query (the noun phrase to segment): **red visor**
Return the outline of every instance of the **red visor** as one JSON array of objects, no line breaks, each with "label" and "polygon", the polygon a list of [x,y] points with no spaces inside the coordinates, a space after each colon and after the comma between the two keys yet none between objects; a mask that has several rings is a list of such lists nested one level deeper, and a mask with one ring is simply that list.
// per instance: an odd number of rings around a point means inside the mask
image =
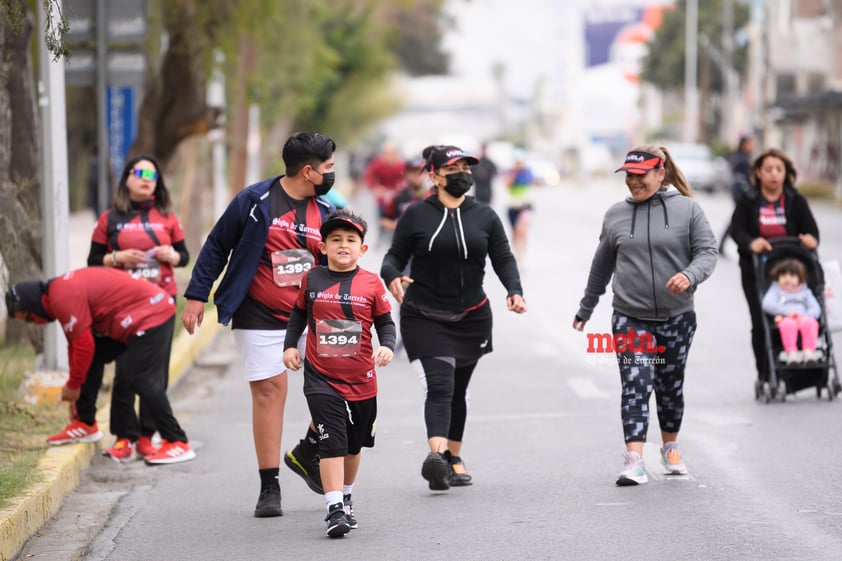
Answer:
[{"label": "red visor", "polygon": [[627,154],[624,164],[614,172],[625,171],[632,174],[646,174],[648,171],[662,167],[663,160],[657,156],[646,152],[638,151],[632,151]]}]

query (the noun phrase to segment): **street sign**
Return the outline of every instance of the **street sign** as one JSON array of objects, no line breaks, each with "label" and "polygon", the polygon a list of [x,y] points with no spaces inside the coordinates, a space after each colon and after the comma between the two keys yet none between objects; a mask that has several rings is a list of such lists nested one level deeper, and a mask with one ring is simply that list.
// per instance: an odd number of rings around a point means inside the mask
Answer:
[{"label": "street sign", "polygon": [[[109,0],[105,5],[105,28],[107,32],[107,40],[106,83],[110,86],[127,86],[140,87],[144,79],[146,68],[145,43],[147,31],[145,0]],[[65,64],[66,84],[77,86],[95,86],[97,67],[96,49],[97,37],[97,0],[67,0],[65,11],[69,26],[66,42],[71,50],[71,55]]]},{"label": "street sign", "polygon": [[[146,66],[146,54],[138,50],[109,50],[106,59],[106,83],[110,86],[120,86],[141,87],[145,76]],[[74,48],[72,57],[65,62],[65,76],[67,85],[80,86],[94,86],[96,82],[96,74],[97,68],[96,51],[88,48]]]}]

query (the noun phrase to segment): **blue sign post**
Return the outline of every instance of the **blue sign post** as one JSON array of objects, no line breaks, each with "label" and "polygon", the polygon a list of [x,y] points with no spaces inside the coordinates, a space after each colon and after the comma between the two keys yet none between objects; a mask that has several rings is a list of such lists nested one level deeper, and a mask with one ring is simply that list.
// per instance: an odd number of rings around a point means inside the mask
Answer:
[{"label": "blue sign post", "polygon": [[131,87],[108,87],[106,95],[107,111],[107,126],[109,157],[109,162],[114,180],[119,180],[128,154],[137,132],[137,124],[135,108],[136,90]]}]

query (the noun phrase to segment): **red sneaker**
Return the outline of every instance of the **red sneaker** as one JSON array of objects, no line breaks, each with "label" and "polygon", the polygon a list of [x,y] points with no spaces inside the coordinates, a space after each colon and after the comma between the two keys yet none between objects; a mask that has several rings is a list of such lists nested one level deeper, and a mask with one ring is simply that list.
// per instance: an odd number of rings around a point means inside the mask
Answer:
[{"label": "red sneaker", "polygon": [[99,431],[97,421],[90,425],[78,420],[73,420],[62,432],[48,437],[47,442],[51,445],[59,445],[67,443],[87,442],[97,442],[103,437],[103,433]]},{"label": "red sneaker", "polygon": [[102,456],[109,457],[118,462],[129,460],[132,456],[132,445],[130,440],[126,438],[118,438],[112,448],[107,449],[102,452]]},{"label": "red sneaker", "polygon": [[145,461],[147,465],[169,464],[187,461],[196,458],[195,452],[191,450],[188,443],[184,442],[171,442],[163,440],[160,448],[157,453],[146,457]]},{"label": "red sneaker", "polygon": [[159,450],[152,442],[151,438],[147,436],[141,436],[135,444],[135,452],[142,457],[147,457],[156,454]]}]

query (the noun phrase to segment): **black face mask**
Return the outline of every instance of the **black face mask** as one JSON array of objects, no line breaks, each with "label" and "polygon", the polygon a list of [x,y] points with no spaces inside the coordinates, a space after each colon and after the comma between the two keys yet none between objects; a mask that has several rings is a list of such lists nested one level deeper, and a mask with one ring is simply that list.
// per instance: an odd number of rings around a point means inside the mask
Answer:
[{"label": "black face mask", "polygon": [[455,198],[459,198],[466,194],[474,184],[472,174],[465,172],[459,172],[446,175],[446,183],[444,190],[449,194]]},{"label": "black face mask", "polygon": [[328,193],[334,184],[335,180],[335,172],[327,172],[322,174],[315,170],[312,170],[316,173],[322,176],[323,180],[321,184],[317,185],[314,184],[315,194],[317,196],[322,196]]}]

